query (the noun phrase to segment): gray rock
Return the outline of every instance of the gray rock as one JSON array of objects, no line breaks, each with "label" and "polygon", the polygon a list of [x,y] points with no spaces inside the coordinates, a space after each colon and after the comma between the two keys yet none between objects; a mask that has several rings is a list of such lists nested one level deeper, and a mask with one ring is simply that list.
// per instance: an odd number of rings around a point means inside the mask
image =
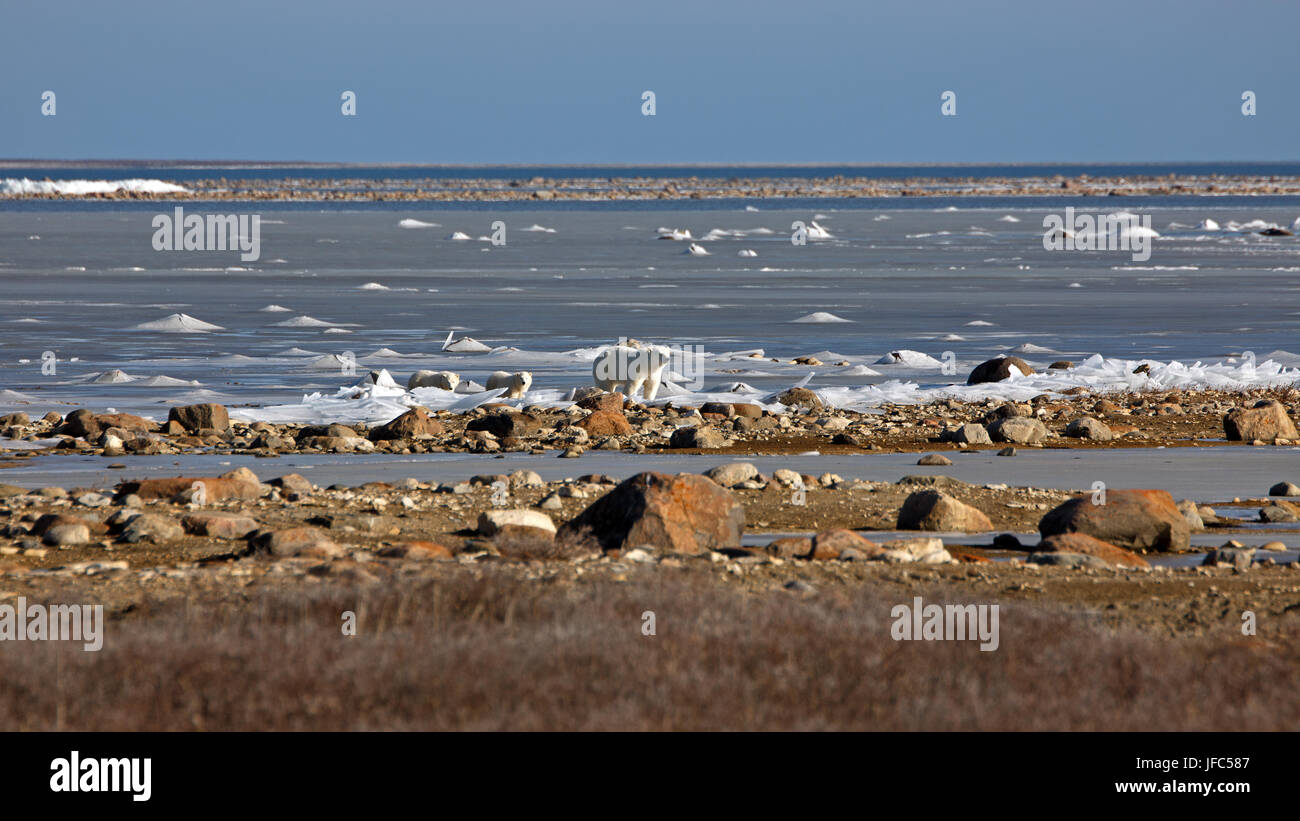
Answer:
[{"label": "gray rock", "polygon": [[1097,569],[1106,569],[1112,566],[1100,557],[1085,554],[1062,552],[1050,552],[1046,553],[1031,553],[1028,558],[1029,563],[1044,565],[1059,566],[1074,569],[1090,568]]},{"label": "gray rock", "polygon": [[1259,516],[1261,522],[1282,523],[1291,523],[1300,522],[1300,516],[1290,506],[1274,503],[1261,508]]},{"label": "gray rock", "polygon": [[1102,422],[1092,417],[1083,417],[1073,421],[1066,427],[1065,435],[1069,437],[1086,439],[1098,441],[1109,441],[1113,438],[1113,434],[1109,427]]},{"label": "gray rock", "polygon": [[122,533],[122,540],[132,544],[144,541],[159,543],[174,541],[183,538],[184,532],[182,525],[168,516],[144,513],[134,517],[129,521]]},{"label": "gray rock", "polygon": [[941,454],[929,454],[922,457],[918,460],[917,464],[921,466],[949,466],[953,464],[952,460]]},{"label": "gray rock", "polygon": [[966,423],[953,430],[944,432],[940,437],[941,441],[949,442],[964,443],[972,445],[988,445],[993,443],[988,431],[981,425],[976,423]]},{"label": "gray rock", "polygon": [[755,479],[760,475],[756,466],[749,462],[732,462],[711,468],[704,474],[718,484],[724,487],[731,487]]},{"label": "gray rock", "polygon": [[1036,419],[1024,417],[1009,417],[994,422],[989,429],[990,434],[995,441],[1029,445],[1038,444],[1047,438],[1048,432],[1044,425]]},{"label": "gray rock", "polygon": [[725,436],[711,426],[677,428],[672,435],[670,441],[670,447],[677,448],[714,449],[723,447],[727,441]]},{"label": "gray rock", "polygon": [[1191,531],[1201,531],[1205,530],[1205,525],[1198,508],[1194,501],[1188,500],[1183,500],[1176,505],[1186,520]]},{"label": "gray rock", "polygon": [[1255,549],[1251,548],[1220,547],[1210,550],[1206,555],[1202,563],[1203,566],[1218,566],[1227,565],[1242,571],[1250,569],[1254,559]]},{"label": "gray rock", "polygon": [[54,525],[46,529],[42,537],[42,541],[45,545],[57,547],[67,547],[87,544],[90,540],[90,531],[88,525],[77,523],[65,523]]}]

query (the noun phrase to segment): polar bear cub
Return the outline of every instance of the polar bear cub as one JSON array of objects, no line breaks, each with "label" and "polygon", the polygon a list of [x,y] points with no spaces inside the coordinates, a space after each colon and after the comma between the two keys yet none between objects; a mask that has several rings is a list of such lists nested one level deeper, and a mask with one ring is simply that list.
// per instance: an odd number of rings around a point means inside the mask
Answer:
[{"label": "polar bear cub", "polygon": [[503,398],[517,399],[522,398],[532,385],[532,373],[524,371],[513,373],[502,371],[496,371],[488,376],[486,384],[487,390],[506,388],[507,390]]},{"label": "polar bear cub", "polygon": [[663,380],[663,374],[671,359],[668,350],[658,346],[652,346],[633,341],[631,345],[614,345],[602,350],[593,363],[593,378],[597,386],[608,392],[621,392],[630,397],[642,392],[645,399],[651,400],[655,398]]},{"label": "polar bear cub", "polygon": [[417,370],[408,380],[407,389],[411,390],[422,387],[434,387],[449,391],[454,391],[460,382],[460,377],[455,373],[448,371]]}]

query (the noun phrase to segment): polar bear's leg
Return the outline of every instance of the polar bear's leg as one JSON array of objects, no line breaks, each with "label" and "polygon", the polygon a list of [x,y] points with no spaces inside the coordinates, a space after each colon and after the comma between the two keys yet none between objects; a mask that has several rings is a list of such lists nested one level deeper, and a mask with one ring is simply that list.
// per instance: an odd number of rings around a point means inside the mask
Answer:
[{"label": "polar bear's leg", "polygon": [[647,378],[644,387],[644,398],[648,400],[654,400],[661,385],[661,373],[656,373]]},{"label": "polar bear's leg", "polygon": [[650,351],[647,355],[646,369],[648,373],[644,390],[644,395],[647,400],[654,400],[662,382],[664,372],[671,358],[659,351]]}]

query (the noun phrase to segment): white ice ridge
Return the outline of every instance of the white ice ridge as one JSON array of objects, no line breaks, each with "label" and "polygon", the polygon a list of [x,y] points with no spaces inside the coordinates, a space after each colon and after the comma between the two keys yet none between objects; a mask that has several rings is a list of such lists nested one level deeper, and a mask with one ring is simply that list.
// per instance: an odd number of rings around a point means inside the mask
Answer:
[{"label": "white ice ridge", "polygon": [[[1057,393],[1076,387],[1086,387],[1098,394],[1171,389],[1214,389],[1239,390],[1300,385],[1300,368],[1288,368],[1271,357],[1257,364],[1159,362],[1152,360],[1108,359],[1095,354],[1069,370],[1048,370],[995,383],[964,385],[964,378],[925,373],[926,383],[895,378],[878,384],[830,387],[809,386],[831,407],[863,411],[885,404],[919,404],[945,399],[1027,401],[1038,394]],[[341,388],[333,394],[312,393],[296,404],[234,410],[231,415],[243,420],[321,424],[332,422],[387,422],[414,406],[462,411],[490,402],[504,402],[521,408],[531,404],[563,408],[571,404],[572,390],[535,389],[516,400],[502,400],[498,389],[465,394],[428,387],[413,390],[365,383]],[[744,383],[730,383],[694,392],[669,381],[655,404],[666,402],[697,405],[706,401],[750,402],[774,411],[782,408],[775,400],[781,389],[753,387]],[[1151,371],[1135,375],[1132,370],[1145,363]],[[586,353],[586,349],[570,352],[575,358]],[[720,354],[714,361],[725,361]]]},{"label": "white ice ridge", "polygon": [[792,323],[848,323],[853,321],[838,316],[829,312],[818,311],[790,321]]},{"label": "white ice ridge", "polygon": [[143,323],[133,326],[134,330],[154,331],[176,333],[186,333],[207,332],[217,330],[225,330],[222,326],[211,324],[184,313],[174,313],[162,319]]},{"label": "white ice ridge", "polygon": [[188,191],[184,187],[156,179],[90,180],[81,179],[52,181],[36,181],[25,178],[7,178],[0,181],[0,194],[13,196],[37,194],[67,196],[82,196],[94,194],[115,193],[121,191],[156,194],[161,193],[184,193]]}]

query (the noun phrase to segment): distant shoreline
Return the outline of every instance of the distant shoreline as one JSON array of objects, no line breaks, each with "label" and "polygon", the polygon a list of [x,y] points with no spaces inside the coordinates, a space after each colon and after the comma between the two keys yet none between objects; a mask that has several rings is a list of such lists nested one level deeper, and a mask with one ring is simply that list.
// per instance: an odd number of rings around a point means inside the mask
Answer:
[{"label": "distant shoreline", "polygon": [[75,191],[77,180],[46,180],[23,186],[0,177],[0,199],[92,200],[374,202],[573,201],[596,202],[667,200],[757,199],[1021,196],[1188,196],[1263,195],[1300,196],[1300,174],[1282,176],[1269,174],[1065,175],[952,177],[918,176],[888,178],[839,174],[821,177],[795,176],[582,176],[482,177],[287,176],[280,178],[188,178],[177,181],[184,191],[149,190],[156,179],[125,181],[119,190]]}]

